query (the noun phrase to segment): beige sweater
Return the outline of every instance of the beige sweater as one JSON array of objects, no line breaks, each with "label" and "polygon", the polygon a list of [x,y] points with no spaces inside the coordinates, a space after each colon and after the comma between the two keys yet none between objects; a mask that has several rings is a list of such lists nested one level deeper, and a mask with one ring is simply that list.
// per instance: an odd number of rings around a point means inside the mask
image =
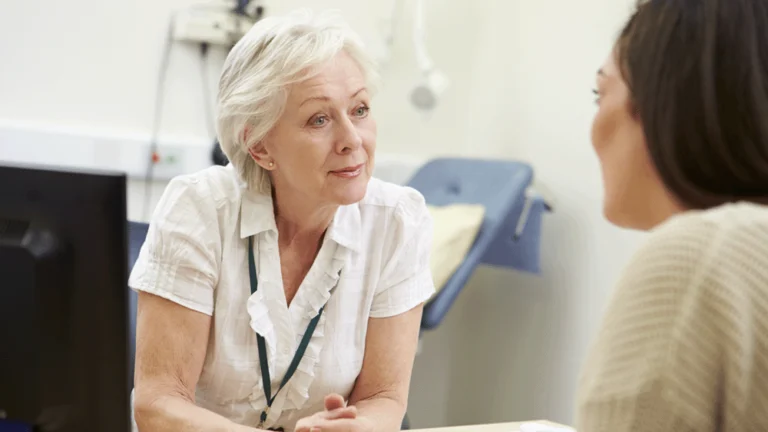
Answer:
[{"label": "beige sweater", "polygon": [[674,218],[656,229],[629,265],[618,285],[582,374],[576,420],[578,432],[709,432],[735,432],[768,431],[768,207],[739,203],[701,212],[688,212]]}]

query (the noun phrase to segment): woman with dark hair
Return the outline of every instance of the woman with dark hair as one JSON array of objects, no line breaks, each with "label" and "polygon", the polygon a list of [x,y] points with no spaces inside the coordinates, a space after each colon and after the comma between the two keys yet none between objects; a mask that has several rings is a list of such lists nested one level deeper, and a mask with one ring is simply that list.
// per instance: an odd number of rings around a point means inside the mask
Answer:
[{"label": "woman with dark hair", "polygon": [[704,431],[768,431],[768,194],[768,0],[642,0],[622,32],[610,57],[598,73],[597,99],[599,108],[593,124],[592,141],[601,163],[605,187],[604,213],[611,222],[620,226],[651,231],[650,237],[623,273],[586,364],[580,385],[577,422],[579,432]]}]

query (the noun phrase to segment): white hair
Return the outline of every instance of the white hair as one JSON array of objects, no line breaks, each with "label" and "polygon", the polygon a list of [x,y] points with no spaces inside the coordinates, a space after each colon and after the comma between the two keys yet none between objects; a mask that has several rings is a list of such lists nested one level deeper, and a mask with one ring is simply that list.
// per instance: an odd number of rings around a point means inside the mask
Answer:
[{"label": "white hair", "polygon": [[359,65],[370,91],[374,91],[377,78],[374,62],[367,54],[358,36],[336,12],[323,12],[316,15],[305,8],[283,16],[265,18],[256,23],[233,48],[226,59],[219,84],[217,130],[221,147],[243,182],[251,189],[268,192],[272,186],[268,173],[253,160],[248,150],[262,140],[275,125],[283,113],[289,85],[311,78],[318,66],[330,60],[343,50]]}]

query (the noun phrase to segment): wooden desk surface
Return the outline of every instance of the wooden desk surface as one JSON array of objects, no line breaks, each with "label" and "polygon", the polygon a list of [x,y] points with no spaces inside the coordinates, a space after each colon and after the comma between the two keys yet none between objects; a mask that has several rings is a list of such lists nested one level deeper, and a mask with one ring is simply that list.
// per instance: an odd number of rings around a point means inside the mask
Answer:
[{"label": "wooden desk surface", "polygon": [[412,430],[412,432],[520,432],[520,426],[524,423],[534,423],[557,427],[565,427],[565,426],[546,421],[535,420],[537,421],[512,423],[494,424],[485,425],[463,426],[443,428]]}]

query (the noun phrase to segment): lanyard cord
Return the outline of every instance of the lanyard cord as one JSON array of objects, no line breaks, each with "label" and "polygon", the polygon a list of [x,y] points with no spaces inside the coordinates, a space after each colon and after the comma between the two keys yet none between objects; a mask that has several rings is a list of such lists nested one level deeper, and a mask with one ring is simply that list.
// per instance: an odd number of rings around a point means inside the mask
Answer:
[{"label": "lanyard cord", "polygon": [[[268,417],[270,408],[277,396],[297,370],[299,364],[304,355],[322,314],[324,309],[323,305],[315,317],[311,320],[295,354],[286,372],[276,393],[272,395],[270,372],[267,357],[266,342],[262,335],[257,333],[257,339],[261,372],[264,392],[267,402],[267,407],[262,411],[258,427],[262,428]],[[251,294],[255,293],[258,288],[258,284],[253,247],[253,236],[248,237],[248,245],[249,273]]]}]

